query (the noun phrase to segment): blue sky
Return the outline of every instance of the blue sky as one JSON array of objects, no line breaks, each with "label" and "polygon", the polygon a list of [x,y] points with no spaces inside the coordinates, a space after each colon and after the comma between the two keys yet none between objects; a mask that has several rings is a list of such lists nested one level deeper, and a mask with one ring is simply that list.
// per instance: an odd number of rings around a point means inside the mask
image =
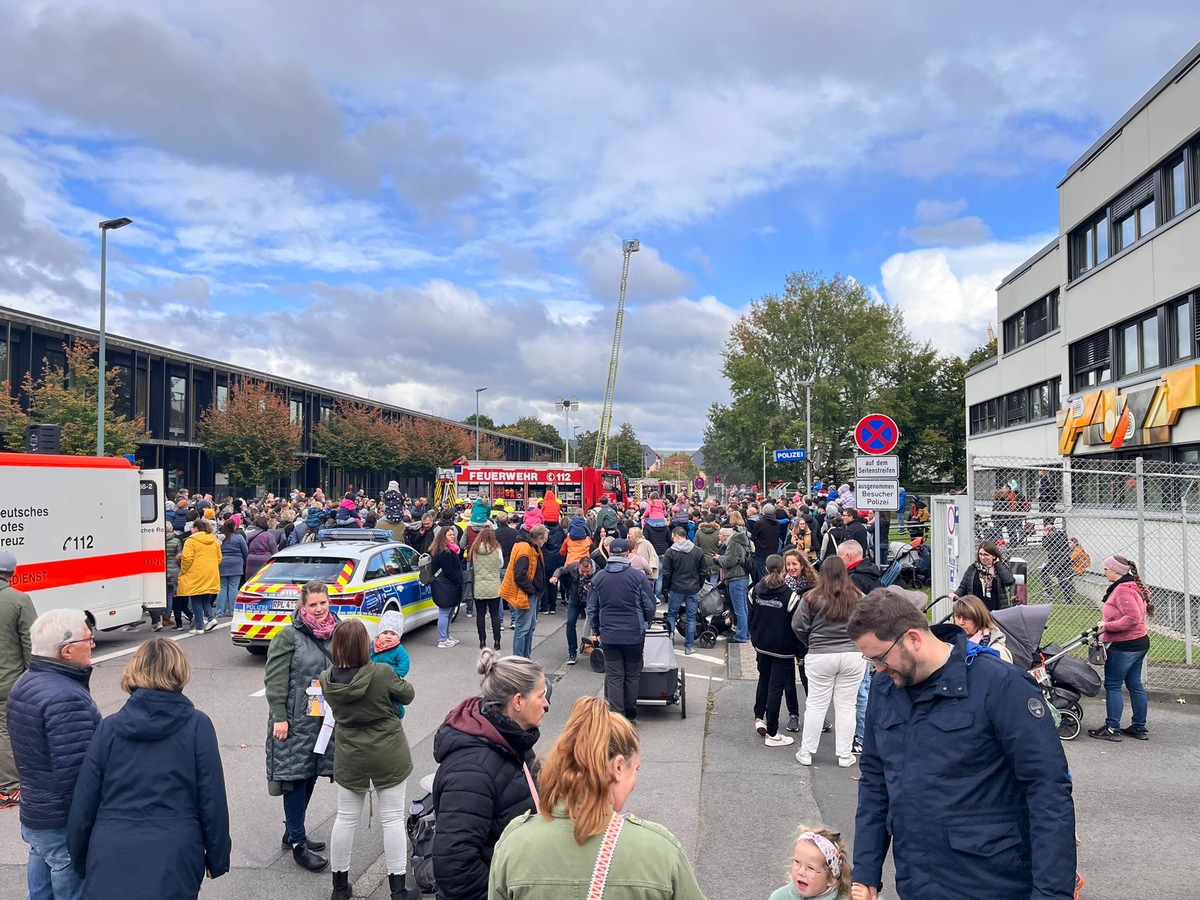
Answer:
[{"label": "blue sky", "polygon": [[98,220],[125,214],[136,221],[110,241],[110,330],[454,418],[473,412],[474,387],[488,385],[483,407],[500,422],[533,413],[554,422],[554,397],[578,395],[582,407],[572,423],[596,427],[606,374],[624,238],[637,238],[614,416],[662,452],[699,445],[709,403],[728,399],[719,355],[730,326],[751,300],[778,289],[793,268],[848,273],[903,312],[914,336],[963,354],[984,340],[1000,278],[1045,243],[1057,228],[1056,184],[1069,164],[1197,41],[1200,8],[1189,2],[1063,4],[928,2],[617,2],[601,5],[511,3],[359,4],[337,9],[318,2],[6,2],[0,5],[0,303],[91,326],[97,322]]}]

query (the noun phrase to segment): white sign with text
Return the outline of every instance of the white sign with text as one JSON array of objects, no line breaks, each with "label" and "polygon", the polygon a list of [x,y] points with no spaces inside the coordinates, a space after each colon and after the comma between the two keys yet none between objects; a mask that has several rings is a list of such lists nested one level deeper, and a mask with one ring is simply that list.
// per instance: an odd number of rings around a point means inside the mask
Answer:
[{"label": "white sign with text", "polygon": [[895,455],[867,456],[858,454],[855,458],[856,479],[899,479],[899,458]]},{"label": "white sign with text", "polygon": [[899,505],[899,480],[871,480],[861,479],[856,482],[855,496],[858,509],[873,510],[897,510]]}]

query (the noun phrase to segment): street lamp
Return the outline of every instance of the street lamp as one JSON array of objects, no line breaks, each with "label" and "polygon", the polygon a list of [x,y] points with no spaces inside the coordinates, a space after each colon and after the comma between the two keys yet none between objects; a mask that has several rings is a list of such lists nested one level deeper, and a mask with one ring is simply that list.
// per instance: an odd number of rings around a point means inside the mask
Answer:
[{"label": "street lamp", "polygon": [[122,217],[101,221],[98,225],[102,233],[101,276],[100,287],[100,311],[98,353],[98,397],[97,456],[101,457],[105,455],[105,399],[106,377],[106,259],[107,231],[124,227],[132,223],[131,218]]},{"label": "street lamp", "polygon": [[562,412],[565,416],[564,443],[564,459],[566,463],[570,464],[569,441],[570,434],[569,417],[570,411],[578,411],[579,407],[579,401],[577,396],[572,396],[568,401],[561,397],[556,397],[555,404],[556,412]]},{"label": "street lamp", "polygon": [[798,382],[806,389],[806,449],[805,453],[806,459],[806,488],[800,493],[807,497],[812,488],[812,457],[813,451],[811,437],[811,390],[814,382],[810,379]]},{"label": "street lamp", "polygon": [[475,424],[476,437],[475,444],[475,460],[478,461],[480,456],[480,423],[479,400],[479,395],[483,392],[487,390],[487,387],[480,387],[475,389],[475,403],[476,407]]},{"label": "street lamp", "polygon": [[764,499],[768,497],[766,475],[767,449],[767,443],[763,441],[762,448],[762,491]]}]

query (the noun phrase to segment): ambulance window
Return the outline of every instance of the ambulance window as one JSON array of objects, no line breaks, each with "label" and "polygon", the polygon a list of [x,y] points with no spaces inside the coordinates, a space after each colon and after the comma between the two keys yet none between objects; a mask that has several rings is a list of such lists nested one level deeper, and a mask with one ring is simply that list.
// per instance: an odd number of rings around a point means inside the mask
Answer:
[{"label": "ambulance window", "polygon": [[155,482],[143,479],[140,483],[140,518],[142,524],[154,523],[158,520],[162,505]]}]

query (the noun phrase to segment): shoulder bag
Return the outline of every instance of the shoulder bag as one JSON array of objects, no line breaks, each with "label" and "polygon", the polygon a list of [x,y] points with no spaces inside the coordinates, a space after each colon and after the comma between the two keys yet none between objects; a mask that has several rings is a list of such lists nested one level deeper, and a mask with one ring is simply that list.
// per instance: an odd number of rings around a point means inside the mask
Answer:
[{"label": "shoulder bag", "polygon": [[598,855],[587,895],[587,900],[602,900],[613,856],[623,825],[624,817],[614,812],[602,839]]}]

